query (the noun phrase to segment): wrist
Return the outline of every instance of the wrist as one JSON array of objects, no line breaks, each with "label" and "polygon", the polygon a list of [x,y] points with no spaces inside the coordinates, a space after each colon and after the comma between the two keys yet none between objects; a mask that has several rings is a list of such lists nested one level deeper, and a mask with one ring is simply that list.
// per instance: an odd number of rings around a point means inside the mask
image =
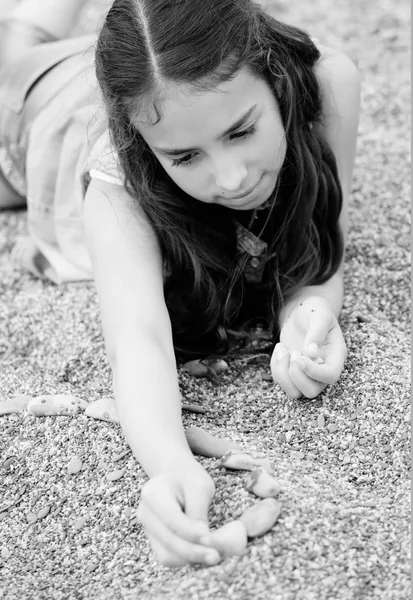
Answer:
[{"label": "wrist", "polygon": [[326,311],[334,312],[332,308],[328,302],[323,296],[319,295],[307,295],[303,296],[299,296],[286,303],[280,313],[279,322],[280,331],[289,320],[295,310],[299,307],[304,305],[307,307],[317,309],[322,309]]}]

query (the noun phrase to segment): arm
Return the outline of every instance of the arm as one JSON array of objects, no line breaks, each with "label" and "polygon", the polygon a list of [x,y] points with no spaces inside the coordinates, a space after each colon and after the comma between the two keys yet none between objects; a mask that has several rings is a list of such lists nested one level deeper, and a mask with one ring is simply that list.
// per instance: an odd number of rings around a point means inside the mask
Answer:
[{"label": "arm", "polygon": [[86,232],[100,304],[102,323],[108,358],[113,372],[114,392],[122,428],[132,451],[149,476],[157,475],[164,467],[167,462],[179,456],[193,457],[187,444],[181,420],[181,405],[169,317],[163,295],[163,275],[161,254],[154,234],[138,207],[134,205],[123,187],[93,179],[85,197],[84,216]]},{"label": "arm", "polygon": [[[319,125],[321,134],[329,144],[336,158],[338,170],[343,196],[343,203],[340,218],[340,225],[345,243],[348,232],[348,209],[354,163],[356,151],[356,143],[359,118],[360,96],[360,77],[357,69],[353,62],[344,54],[334,52],[326,48],[322,48],[322,56],[316,68],[316,73],[319,80],[323,103],[323,122]],[[338,318],[342,308],[343,300],[343,262],[339,269],[331,279],[321,285],[303,287],[300,292],[285,305],[280,314],[280,328],[284,324],[296,306],[308,298],[315,296],[322,298],[327,302],[334,314]]]},{"label": "arm", "polygon": [[[279,322],[280,330],[280,343],[276,345],[271,361],[273,377],[290,397],[298,398],[302,395],[313,399],[328,385],[338,380],[342,371],[347,354],[347,350],[338,321],[343,302],[343,260],[336,273],[322,285],[306,286],[287,302],[280,312]],[[360,103],[360,79],[357,69],[350,59],[344,55],[325,49],[316,69],[323,101],[323,122],[319,125],[321,134],[329,143],[336,159],[343,196],[342,210],[340,216],[340,225],[345,243],[347,238],[348,228],[348,206],[355,155]]]},{"label": "arm", "polygon": [[206,562],[214,565],[221,559],[215,550],[201,545],[200,540],[208,531],[208,508],[215,489],[212,479],[194,458],[186,440],[181,418],[181,406],[170,321],[163,293],[163,261],[156,238],[144,215],[122,186],[92,180],[85,198],[84,221],[100,304],[102,324],[109,361],[113,372],[114,392],[122,429],[134,455],[151,479],[144,484],[140,493],[138,516],[144,526],[153,550],[162,564],[169,566],[180,566],[194,562]]}]

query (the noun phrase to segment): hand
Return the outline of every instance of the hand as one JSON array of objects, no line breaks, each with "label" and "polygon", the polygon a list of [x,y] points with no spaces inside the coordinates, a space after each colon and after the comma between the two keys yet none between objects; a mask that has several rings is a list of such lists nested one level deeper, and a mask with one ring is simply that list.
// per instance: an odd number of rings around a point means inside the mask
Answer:
[{"label": "hand", "polygon": [[214,548],[208,547],[200,542],[202,537],[208,536],[209,531],[207,514],[209,505],[215,492],[215,486],[213,480],[195,458],[181,456],[179,460],[171,461],[163,470],[161,474],[149,480],[142,488],[140,504],[138,508],[138,516],[146,531],[151,546],[160,563],[169,567],[179,567],[191,563],[205,563],[209,565],[216,564],[220,561],[220,555]]},{"label": "hand", "polygon": [[341,330],[337,320],[328,303],[321,297],[315,296],[307,299],[295,308],[281,329],[280,343],[275,346],[271,361],[271,370],[274,379],[291,398],[298,398],[303,395],[308,398],[316,398],[328,384],[334,384],[340,377],[347,354],[347,350]]}]

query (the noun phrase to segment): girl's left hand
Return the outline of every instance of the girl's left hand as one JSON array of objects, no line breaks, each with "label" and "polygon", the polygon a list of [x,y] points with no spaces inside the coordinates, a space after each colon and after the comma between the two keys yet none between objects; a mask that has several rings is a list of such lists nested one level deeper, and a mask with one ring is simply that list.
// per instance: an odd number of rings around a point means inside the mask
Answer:
[{"label": "girl's left hand", "polygon": [[343,369],[347,353],[345,342],[338,321],[326,300],[322,297],[314,296],[307,299],[296,307],[281,329],[280,342],[275,346],[271,361],[271,370],[274,379],[290,397],[297,398],[304,396],[308,398],[316,398],[327,385],[335,383],[339,378]]}]

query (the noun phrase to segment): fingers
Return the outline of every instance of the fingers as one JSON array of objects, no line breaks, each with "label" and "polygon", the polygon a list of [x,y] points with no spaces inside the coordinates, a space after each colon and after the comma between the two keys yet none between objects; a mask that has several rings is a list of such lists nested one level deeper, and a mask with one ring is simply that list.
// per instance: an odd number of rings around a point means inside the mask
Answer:
[{"label": "fingers", "polygon": [[[180,537],[192,542],[198,542],[200,537],[206,533],[206,524],[201,522],[197,523],[190,520],[179,505],[170,487],[158,479],[153,478],[146,483],[142,488],[141,497],[140,510],[147,511],[149,506],[151,512],[157,520],[163,522],[166,527]],[[143,516],[145,517],[146,511]]]},{"label": "fingers", "polygon": [[[302,357],[299,352],[293,352],[291,355],[289,373],[290,378],[294,385],[300,390],[301,394],[308,398],[316,398],[322,391],[325,387],[326,384],[311,378],[302,368]],[[312,362],[311,359],[306,358],[308,362]],[[316,365],[320,367],[325,365]]]},{"label": "fingers", "polygon": [[215,486],[212,479],[206,482],[204,478],[202,481],[193,481],[193,486],[185,492],[185,513],[188,518],[195,522],[208,524],[208,512],[210,503],[215,492]]},{"label": "fingers", "polygon": [[315,308],[310,310],[310,314],[308,328],[304,340],[304,346],[303,344],[304,351],[310,358],[315,358],[319,355],[319,351],[327,338],[329,333],[336,323],[335,315],[330,311],[324,310],[321,308],[317,309]]},{"label": "fingers", "polygon": [[297,364],[302,372],[313,380],[327,384],[332,384],[338,381],[340,377],[342,369],[342,365],[331,365],[327,363],[319,364],[305,356],[301,356],[296,361]]},{"label": "fingers", "polygon": [[289,397],[293,398],[297,398],[301,397],[302,393],[292,381],[289,374],[290,362],[290,356],[288,350],[279,342],[275,347],[271,359],[271,370],[274,381],[276,381]]},{"label": "fingers", "polygon": [[206,547],[200,544],[194,544],[183,539],[178,536],[154,516],[146,514],[145,517],[147,535],[152,548],[162,565],[172,567],[182,566],[189,563],[205,563],[210,565],[217,564],[220,560],[220,555],[215,549]]}]

